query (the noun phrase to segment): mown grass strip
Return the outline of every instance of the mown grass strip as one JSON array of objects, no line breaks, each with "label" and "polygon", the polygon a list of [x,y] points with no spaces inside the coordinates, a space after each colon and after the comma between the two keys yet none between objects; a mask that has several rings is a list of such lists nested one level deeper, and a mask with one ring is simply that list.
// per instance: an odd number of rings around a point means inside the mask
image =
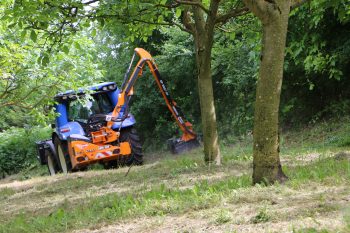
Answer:
[{"label": "mown grass strip", "polygon": [[69,230],[95,226],[102,223],[109,222],[124,218],[143,215],[150,216],[181,213],[190,210],[195,210],[212,207],[220,201],[220,195],[230,190],[251,186],[251,178],[247,176],[236,177],[210,185],[206,182],[202,182],[189,189],[182,190],[169,188],[164,185],[161,185],[149,191],[140,194],[136,196],[130,195],[119,196],[115,194],[111,194],[93,199],[73,209],[65,208],[61,208],[46,216],[39,216],[33,217],[20,215],[5,224],[0,226],[0,232],[63,232]]},{"label": "mown grass strip", "polygon": [[300,166],[290,168],[286,166],[285,170],[288,175],[290,179],[290,183],[295,184],[302,183],[309,180],[316,181],[322,181],[329,177],[340,178],[344,178],[348,180],[350,177],[350,161],[346,159],[344,160],[337,160],[333,158],[326,158],[328,159],[323,159],[311,164],[304,166],[298,165]]},{"label": "mown grass strip", "polygon": [[[121,195],[111,194],[89,200],[84,203],[80,203],[76,208],[69,208],[69,203],[64,207],[58,209],[48,215],[35,216],[35,217],[20,215],[6,223],[0,226],[0,232],[63,232],[69,230],[98,226],[121,219],[140,216],[151,216],[183,213],[190,210],[195,210],[213,207],[221,201],[223,196],[226,196],[231,190],[251,186],[251,176],[245,175],[239,177],[235,177],[211,184],[204,182],[199,183],[192,188],[182,190],[169,188],[164,185],[160,185],[148,191],[134,195],[130,194],[126,195]],[[287,185],[300,184],[303,182],[312,180],[321,182],[329,177],[335,177],[350,178],[350,165],[348,161],[339,161],[332,159],[326,159],[317,162],[314,164],[286,169],[291,179]]]}]

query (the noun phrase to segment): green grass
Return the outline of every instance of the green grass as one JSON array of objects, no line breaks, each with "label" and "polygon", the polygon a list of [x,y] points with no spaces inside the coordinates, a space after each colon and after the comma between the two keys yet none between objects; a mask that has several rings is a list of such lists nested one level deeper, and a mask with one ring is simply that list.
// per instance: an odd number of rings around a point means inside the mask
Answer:
[{"label": "green grass", "polygon": [[15,194],[16,192],[16,191],[10,188],[4,188],[0,190],[0,200],[6,199]]},{"label": "green grass", "polygon": [[266,206],[264,206],[264,207],[260,209],[256,216],[254,216],[251,220],[251,222],[255,224],[262,223],[270,221],[271,217],[267,210]]},{"label": "green grass", "polygon": [[251,182],[250,177],[246,176],[228,179],[214,184],[200,183],[195,186],[191,189],[182,190],[176,189],[172,189],[163,185],[154,188],[149,191],[142,192],[138,195],[121,195],[111,194],[96,198],[80,205],[72,209],[68,205],[55,211],[47,216],[38,216],[30,218],[20,215],[5,224],[0,226],[0,232],[54,232],[64,231],[68,229],[78,229],[85,226],[93,226],[103,221],[110,221],[128,217],[141,215],[150,216],[182,213],[189,210],[197,210],[216,205],[220,200],[221,195],[233,189],[250,186]]},{"label": "green grass", "polygon": [[232,219],[230,215],[230,212],[226,210],[220,210],[220,211],[217,215],[216,219],[215,220],[215,224],[220,225],[230,222]]},{"label": "green grass", "polygon": [[332,158],[326,158],[328,159],[323,159],[311,164],[307,166],[297,166],[292,168],[286,167],[284,169],[286,173],[287,173],[289,177],[291,182],[295,184],[304,182],[308,180],[319,181],[325,181],[327,177],[331,177],[335,179],[350,179],[350,164],[348,160],[339,161]]},{"label": "green grass", "polygon": [[329,231],[325,229],[319,230],[318,230],[314,228],[303,228],[305,229],[293,230],[293,233],[329,233]]},{"label": "green grass", "polygon": [[292,149],[309,148],[307,149],[326,147],[346,147],[350,146],[350,118],[346,117],[342,119],[334,119],[326,121],[320,122],[301,128],[293,129],[287,132],[282,134],[281,140],[281,144],[283,149]]},{"label": "green grass", "polygon": [[[88,178],[73,175],[49,184],[42,184],[35,186],[35,191],[25,194],[26,200],[38,200],[42,197],[49,198],[57,194],[78,193],[95,185],[99,190],[120,183],[122,187],[131,187],[130,190],[116,193],[110,193],[99,196],[93,196],[77,200],[65,199],[63,203],[40,211],[31,211],[24,209],[15,214],[0,216],[0,232],[64,232],[76,229],[95,228],[121,220],[140,217],[165,216],[171,215],[175,216],[197,211],[211,209],[228,200],[232,203],[250,202],[243,197],[235,198],[235,193],[244,192],[251,190],[251,182],[250,168],[252,150],[250,144],[243,141],[232,146],[222,147],[223,167],[209,167],[204,164],[200,149],[183,156],[173,156],[165,153],[164,158],[153,158],[158,162],[152,165],[132,169],[128,176],[124,178],[126,169],[113,172],[103,171],[95,175],[91,174]],[[278,191],[282,186],[293,190],[302,190],[309,182],[314,182],[320,185],[349,185],[350,171],[350,164],[348,160],[336,160],[328,155],[347,149],[346,139],[348,127],[335,127],[331,136],[317,137],[322,132],[329,130],[330,126],[325,124],[321,127],[309,130],[303,140],[296,131],[285,135],[281,156],[291,158],[311,152],[321,154],[320,158],[313,162],[301,164],[288,163],[283,168],[290,179],[285,185],[276,184],[272,186]],[[342,206],[327,204],[323,196],[319,196],[317,208],[300,212],[299,216],[316,218],[318,213],[338,211]],[[266,206],[260,206],[250,220],[253,224],[258,224],[276,220],[276,214],[268,210]],[[221,209],[214,214],[212,222],[217,225],[224,225],[233,221],[229,210]],[[224,173],[233,170],[242,171],[243,175],[231,176],[226,176],[216,179],[199,179],[192,182],[190,178],[215,176],[219,172]],[[0,204],[5,202],[15,194],[16,190],[9,188],[2,188],[0,192]],[[307,228],[293,231],[296,232],[328,232],[319,229]],[[267,197],[257,198],[253,201],[259,203],[271,199]],[[327,141],[319,138],[331,138],[333,137],[338,139]],[[271,187],[260,186],[261,190],[267,190]],[[187,179],[181,180],[184,175]]]},{"label": "green grass", "polygon": [[[158,216],[180,214],[189,211],[193,211],[210,208],[215,206],[226,196],[233,190],[237,190],[243,188],[249,188],[251,185],[251,178],[247,175],[229,178],[215,183],[202,182],[197,184],[192,188],[181,190],[176,188],[168,187],[163,184],[155,187],[148,191],[142,191],[136,194],[128,194],[124,195],[110,194],[88,200],[72,208],[69,202],[47,215],[32,216],[22,215],[21,214],[0,226],[0,232],[62,232],[67,230],[78,229],[89,226],[97,226],[102,223],[106,223],[121,219],[138,216]],[[329,177],[345,180],[350,177],[350,166],[348,161],[337,161],[329,159],[311,165],[289,168],[287,173],[291,179],[286,185],[295,188],[296,185],[306,181],[326,182]],[[260,211],[252,221],[255,223],[264,222],[269,220],[269,215],[264,211]],[[222,224],[226,218],[225,216],[219,216],[217,221]]]}]

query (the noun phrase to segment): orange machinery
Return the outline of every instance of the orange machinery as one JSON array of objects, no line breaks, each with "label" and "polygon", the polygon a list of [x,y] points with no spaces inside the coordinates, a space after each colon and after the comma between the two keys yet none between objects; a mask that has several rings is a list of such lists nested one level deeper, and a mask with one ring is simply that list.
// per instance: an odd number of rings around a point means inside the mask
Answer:
[{"label": "orange machinery", "polygon": [[[196,133],[192,130],[192,124],[186,120],[176,103],[171,97],[160,74],[152,56],[145,50],[141,48],[136,48],[132,59],[124,78],[124,81],[118,98],[118,102],[111,115],[103,116],[105,118],[106,124],[95,131],[90,133],[91,137],[91,140],[80,140],[79,138],[69,141],[68,146],[69,156],[70,154],[73,169],[85,167],[85,165],[99,161],[107,161],[116,159],[120,156],[130,156],[132,153],[131,145],[127,142],[119,142],[120,132],[112,130],[112,126],[114,122],[125,120],[128,116],[128,107],[129,101],[134,91],[134,86],[137,80],[141,75],[145,65],[148,66],[167,105],[168,108],[182,132],[181,138],[171,140],[169,144],[170,148],[173,153],[180,153],[199,146]],[[130,76],[131,68],[137,53],[139,60]]]}]

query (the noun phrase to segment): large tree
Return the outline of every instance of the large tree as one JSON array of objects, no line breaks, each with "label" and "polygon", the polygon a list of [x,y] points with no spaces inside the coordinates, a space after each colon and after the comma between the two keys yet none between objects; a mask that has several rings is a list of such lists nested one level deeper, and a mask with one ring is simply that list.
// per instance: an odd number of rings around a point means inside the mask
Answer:
[{"label": "large tree", "polygon": [[291,8],[296,7],[305,1],[279,0],[243,0],[246,5],[254,15],[258,17],[262,24],[263,29],[261,61],[257,86],[254,117],[253,142],[253,183],[272,183],[277,181],[282,182],[287,179],[282,170],[279,154],[279,112],[281,88],[283,76],[283,69],[289,16]]},{"label": "large tree", "polygon": [[[185,5],[182,16],[182,21],[187,31],[193,35],[195,44],[196,61],[198,73],[198,84],[201,109],[202,124],[204,139],[204,147],[205,161],[209,162],[214,161],[218,165],[221,163],[220,152],[218,140],[218,135],[216,121],[212,80],[212,72],[211,68],[212,56],[212,49],[216,26],[224,24],[230,19],[246,13],[247,9],[241,6],[237,2],[233,5],[227,6],[226,13],[224,8],[225,4],[219,0],[211,0],[208,9],[201,1],[197,1],[175,1],[184,5]],[[186,5],[193,5],[190,7]],[[220,14],[219,12],[225,12]]]}]

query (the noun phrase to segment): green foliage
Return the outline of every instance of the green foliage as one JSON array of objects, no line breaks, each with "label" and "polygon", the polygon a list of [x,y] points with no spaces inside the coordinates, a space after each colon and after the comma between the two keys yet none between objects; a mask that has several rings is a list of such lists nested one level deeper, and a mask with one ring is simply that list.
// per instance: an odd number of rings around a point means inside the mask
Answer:
[{"label": "green foliage", "polygon": [[28,167],[35,163],[37,159],[36,157],[37,155],[35,141],[42,140],[49,137],[51,130],[48,128],[35,127],[31,128],[15,128],[13,127],[1,133],[0,134],[1,141],[0,146],[0,175],[8,175],[17,173],[23,169]]},{"label": "green foliage", "polygon": [[[213,49],[213,77],[219,128],[220,135],[228,139],[231,134],[240,135],[245,133],[252,128],[253,122],[253,106],[255,95],[255,86],[257,77],[258,63],[260,44],[260,33],[252,30],[248,27],[244,27],[239,30],[235,30],[236,34],[233,38],[230,34],[224,33],[218,34]],[[257,21],[252,21],[250,26],[257,25]]]},{"label": "green foliage", "polygon": [[[0,123],[0,130],[6,129],[11,126],[23,126],[27,124],[35,125],[38,123],[46,124],[49,118],[44,113],[43,106],[52,104],[54,95],[63,90],[71,89],[75,89],[84,85],[91,84],[103,76],[101,70],[97,69],[97,60],[95,47],[91,40],[82,32],[67,38],[64,44],[58,44],[63,47],[62,52],[55,50],[47,44],[46,39],[40,37],[34,30],[29,33],[25,33],[21,32],[23,26],[17,23],[7,26],[12,23],[8,12],[0,7],[0,16],[3,16],[0,25],[0,63],[0,114],[2,115]],[[76,44],[82,44],[79,48],[71,46],[73,42]],[[48,114],[50,119],[52,119],[52,114]]]},{"label": "green foliage", "polygon": [[320,119],[330,116],[342,116],[347,115],[350,110],[348,104],[349,94],[349,78],[349,58],[350,50],[349,35],[350,11],[348,1],[325,1],[312,1],[295,10],[290,18],[284,81],[282,95],[282,117],[287,123],[303,122]]},{"label": "green foliage", "polygon": [[[119,80],[126,66],[124,58],[129,56],[132,49],[131,45],[146,47],[154,56],[158,54],[148,47],[153,43],[160,47],[159,39],[162,35],[153,35],[158,31],[163,29],[165,25],[176,25],[181,27],[181,20],[185,7],[173,1],[120,1],[116,0],[97,4],[72,0],[50,1],[22,2],[16,2],[5,7],[3,19],[7,21],[13,27],[19,27],[22,37],[28,34],[32,42],[47,41],[49,45],[44,47],[70,54],[71,43],[78,49],[81,43],[77,43],[77,38],[71,39],[71,35],[83,30],[99,40],[102,44],[103,52],[99,54],[103,61],[103,67],[108,71],[104,78],[109,80],[117,75]],[[193,77],[191,81],[180,86],[190,88],[174,88],[177,92],[181,90],[193,92],[190,98],[184,98],[184,105],[189,105],[198,106],[196,82]],[[160,138],[174,131],[174,127],[167,131],[163,125],[169,118],[159,113],[160,119],[147,119],[147,124],[159,123],[159,132],[166,132]],[[222,15],[228,12],[233,8],[239,6],[240,2],[232,1],[220,3],[219,11]],[[187,66],[182,66],[183,74],[194,76],[193,52],[191,52],[191,63],[183,63]],[[46,66],[53,62],[50,54],[44,51],[37,60],[41,65]],[[197,108],[187,114],[189,119],[199,118],[199,112]],[[193,51],[193,40],[190,39],[191,43],[185,45],[184,51]],[[175,58],[170,55],[169,64],[173,67]],[[211,1],[203,1],[204,6],[209,7]],[[177,39],[168,41],[176,46]],[[182,73],[178,69],[174,74],[178,76]],[[189,38],[185,33],[181,38]],[[96,28],[98,22],[101,28]],[[235,21],[234,26],[240,26]],[[112,60],[118,58],[118,63]],[[178,79],[172,75],[171,79]],[[242,122],[235,122],[236,126]],[[99,31],[102,27],[105,31]],[[151,135],[145,135],[149,139]],[[178,51],[182,50],[179,45]],[[184,111],[188,109],[183,106]]]}]

